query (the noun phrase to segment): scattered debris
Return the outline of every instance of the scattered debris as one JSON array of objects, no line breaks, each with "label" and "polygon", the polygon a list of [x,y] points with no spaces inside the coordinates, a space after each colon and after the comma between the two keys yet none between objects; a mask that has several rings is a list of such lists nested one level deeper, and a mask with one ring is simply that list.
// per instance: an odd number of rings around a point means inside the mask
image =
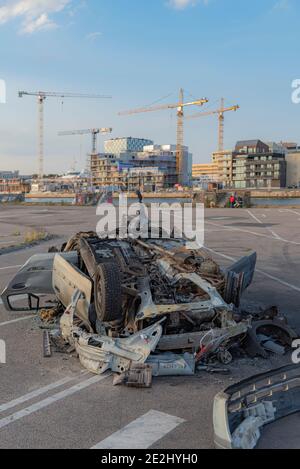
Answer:
[{"label": "scattered debris", "polygon": [[43,332],[43,345],[44,357],[47,358],[51,357],[52,356],[51,345],[50,340],[49,331],[45,330]]},{"label": "scattered debris", "polygon": [[113,385],[124,384],[129,387],[144,388],[150,388],[152,385],[152,366],[146,364],[132,363],[130,367],[127,371],[120,374],[121,375],[115,374],[113,381]]},{"label": "scattered debris", "polygon": [[252,449],[256,447],[261,435],[261,429],[266,425],[287,416],[300,411],[300,370],[299,365],[290,365],[279,369],[255,376],[245,380],[230,387],[225,391],[220,393],[215,397],[213,419],[214,423],[215,441],[216,447],[220,449]]},{"label": "scattered debris", "polygon": [[228,368],[221,367],[214,365],[198,365],[197,368],[198,371],[206,371],[207,373],[214,374],[218,373],[221,374],[230,374],[230,369]]},{"label": "scattered debris", "polygon": [[53,324],[56,320],[56,319],[59,314],[59,310],[56,306],[56,308],[48,309],[43,309],[39,311],[39,316],[41,320],[42,321],[47,324]]},{"label": "scattered debris", "polygon": [[183,355],[168,352],[158,355],[152,355],[147,359],[147,364],[151,365],[152,369],[152,373],[154,377],[163,376],[168,376],[172,375],[183,376],[189,376],[194,375],[195,371],[195,359],[193,355],[189,353],[184,353]]},{"label": "scattered debris", "polygon": [[257,321],[253,321],[249,330],[245,344],[245,348],[250,357],[260,356],[264,358],[268,358],[268,353],[272,352],[279,355],[285,354],[286,350],[292,346],[293,340],[297,339],[297,335],[286,323],[285,319],[279,316],[278,309],[277,312],[273,319],[269,319]]},{"label": "scattered debris", "polygon": [[[275,307],[253,314],[240,305],[242,294],[252,282],[256,263],[256,252],[241,259],[228,269],[224,270],[202,249],[188,249],[185,240],[159,238],[155,239],[108,238],[102,239],[92,232],[75,234],[60,250],[52,248],[48,254],[32,256],[2,293],[2,300],[8,310],[12,310],[18,296],[27,297],[27,311],[41,309],[40,318],[47,324],[56,323],[61,335],[51,334],[50,339],[56,350],[68,352],[75,350],[82,365],[93,373],[100,374],[110,370],[121,375],[114,382],[123,382],[128,386],[146,387],[151,385],[149,370],[151,366],[151,376],[189,376],[200,370],[211,372],[227,372],[228,368],[218,367],[218,363],[227,367],[233,360],[236,349],[252,357],[258,356],[267,357],[269,353],[283,355],[296,336]],[[55,295],[56,303],[55,308],[44,296]]]}]

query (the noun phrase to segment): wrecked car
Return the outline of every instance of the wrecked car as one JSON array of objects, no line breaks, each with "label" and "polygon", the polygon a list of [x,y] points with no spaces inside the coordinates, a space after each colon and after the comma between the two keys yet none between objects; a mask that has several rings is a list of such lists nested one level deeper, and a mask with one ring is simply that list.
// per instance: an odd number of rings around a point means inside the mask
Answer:
[{"label": "wrecked car", "polygon": [[[172,369],[174,374],[194,374],[197,363],[206,361],[213,356],[226,365],[231,362],[230,346],[235,342],[245,342],[252,353],[255,348],[264,350],[264,344],[272,346],[267,334],[272,334],[272,321],[257,329],[257,336],[247,334],[253,327],[250,317],[242,317],[237,314],[243,292],[251,283],[255,272],[256,252],[243,258],[225,271],[202,249],[188,249],[185,241],[171,238],[141,239],[99,238],[95,232],[75,234],[61,249],[42,256],[33,256],[14,277],[2,294],[2,300],[7,309],[14,311],[20,307],[20,298],[27,302],[22,311],[37,310],[43,308],[53,308],[53,303],[47,301],[47,295],[53,295],[57,304],[55,308],[60,318],[61,335],[66,342],[75,348],[82,364],[94,373],[102,373],[108,369],[120,373],[128,373],[133,364],[141,366],[150,362],[157,375],[168,374]],[[289,331],[283,322],[278,321],[277,328],[285,332],[275,337],[284,342],[276,345],[282,349],[292,341]]]},{"label": "wrecked car", "polygon": [[[8,311],[33,311],[41,308],[41,302],[45,295],[56,295],[65,307],[71,302],[73,288],[66,294],[67,281],[62,285],[63,289],[58,286],[64,279],[64,274],[70,281],[80,273],[83,278],[88,277],[92,283],[93,291],[90,300],[91,309],[90,314],[94,327],[96,319],[109,323],[126,319],[124,312],[124,303],[132,303],[125,308],[128,317],[133,314],[139,322],[158,315],[177,313],[184,315],[185,311],[205,311],[209,317],[214,309],[231,309],[228,305],[232,303],[238,306],[243,291],[251,284],[255,270],[256,253],[244,258],[227,270],[223,270],[203,251],[189,251],[182,240],[102,240],[94,233],[79,233],[68,242],[59,253],[55,252],[32,256],[10,282],[1,295],[4,305]],[[26,305],[19,310],[18,299],[28,300]],[[30,302],[30,298],[35,298],[36,302]]]}]

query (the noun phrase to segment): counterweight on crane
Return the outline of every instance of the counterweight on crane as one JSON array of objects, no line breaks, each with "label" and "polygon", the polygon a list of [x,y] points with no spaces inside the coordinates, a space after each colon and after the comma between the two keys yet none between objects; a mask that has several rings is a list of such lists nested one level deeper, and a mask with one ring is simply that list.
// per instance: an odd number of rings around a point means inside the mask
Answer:
[{"label": "counterweight on crane", "polygon": [[133,110],[121,112],[120,111],[119,115],[131,115],[139,113],[151,112],[170,109],[177,109],[177,136],[176,159],[176,168],[178,180],[179,183],[184,185],[185,183],[184,177],[185,169],[184,148],[183,150],[184,140],[184,108],[192,106],[202,106],[209,101],[205,98],[196,100],[191,102],[184,102],[184,93],[183,89],[180,89],[179,97],[179,101],[174,104],[159,105],[159,106],[141,108]]},{"label": "counterweight on crane", "polygon": [[39,180],[42,180],[44,175],[44,101],[49,97],[65,99],[63,98],[74,98],[97,99],[101,99],[103,98],[108,99],[112,96],[106,96],[102,95],[92,94],[56,92],[45,92],[41,91],[35,92],[19,91],[18,95],[21,99],[24,96],[36,96],[38,104],[38,136],[39,134],[38,143],[38,176]]}]

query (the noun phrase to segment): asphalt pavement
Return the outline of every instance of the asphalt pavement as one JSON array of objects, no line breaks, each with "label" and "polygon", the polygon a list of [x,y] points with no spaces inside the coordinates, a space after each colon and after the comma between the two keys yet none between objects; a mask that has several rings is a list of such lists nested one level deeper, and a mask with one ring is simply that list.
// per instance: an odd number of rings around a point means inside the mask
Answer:
[{"label": "asphalt pavement", "polygon": [[[0,448],[109,448],[125,446],[161,449],[188,449],[213,448],[212,408],[214,395],[236,381],[279,365],[279,359],[275,357],[265,360],[243,360],[233,365],[231,375],[210,375],[204,372],[194,377],[156,378],[150,390],[129,389],[125,387],[113,387],[111,374],[99,377],[89,374],[81,366],[76,357],[57,354],[48,359],[43,358],[42,347],[42,333],[35,318],[30,314],[6,312],[0,303],[0,339],[5,340],[7,351],[7,363],[0,366]],[[207,210],[205,216],[205,245],[213,257],[224,266],[256,249],[258,255],[258,264],[254,282],[245,295],[246,302],[259,302],[267,306],[276,304],[287,315],[290,325],[300,332],[300,209],[262,209],[219,209]],[[95,230],[98,219],[94,207],[48,207],[0,206],[0,249],[15,240],[16,234],[35,229],[42,229],[55,236],[55,240],[44,242],[40,245],[0,255],[0,291],[25,262],[33,253],[46,252],[51,245],[61,243],[78,231]],[[266,428],[259,447],[300,447],[300,416],[296,415]],[[289,363],[291,358],[287,356],[284,360]]]}]

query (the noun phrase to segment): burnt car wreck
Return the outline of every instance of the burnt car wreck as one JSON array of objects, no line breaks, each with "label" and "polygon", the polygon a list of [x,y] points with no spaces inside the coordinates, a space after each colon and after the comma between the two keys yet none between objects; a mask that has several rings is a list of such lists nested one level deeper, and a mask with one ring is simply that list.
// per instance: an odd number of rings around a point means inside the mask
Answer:
[{"label": "burnt car wreck", "polygon": [[[251,357],[258,355],[266,357],[268,353],[283,353],[296,336],[275,308],[262,312],[255,317],[240,309],[241,296],[252,282],[256,264],[256,253],[241,259],[225,271],[202,249],[189,250],[184,240],[170,239],[126,239],[112,238],[100,239],[95,232],[79,233],[73,237],[59,250],[52,249],[48,254],[33,256],[21,269],[2,294],[2,300],[8,310],[42,310],[42,317],[54,317],[59,327],[61,341],[71,349],[76,351],[82,365],[93,373],[100,374],[110,370],[116,374],[114,384],[124,383],[129,386],[150,387],[152,376],[193,375],[199,367],[204,367],[213,363],[230,364],[233,358],[231,350],[233,346],[238,347]],[[57,336],[50,337],[50,341],[57,347]],[[55,296],[55,304],[48,302],[49,295]]]}]

